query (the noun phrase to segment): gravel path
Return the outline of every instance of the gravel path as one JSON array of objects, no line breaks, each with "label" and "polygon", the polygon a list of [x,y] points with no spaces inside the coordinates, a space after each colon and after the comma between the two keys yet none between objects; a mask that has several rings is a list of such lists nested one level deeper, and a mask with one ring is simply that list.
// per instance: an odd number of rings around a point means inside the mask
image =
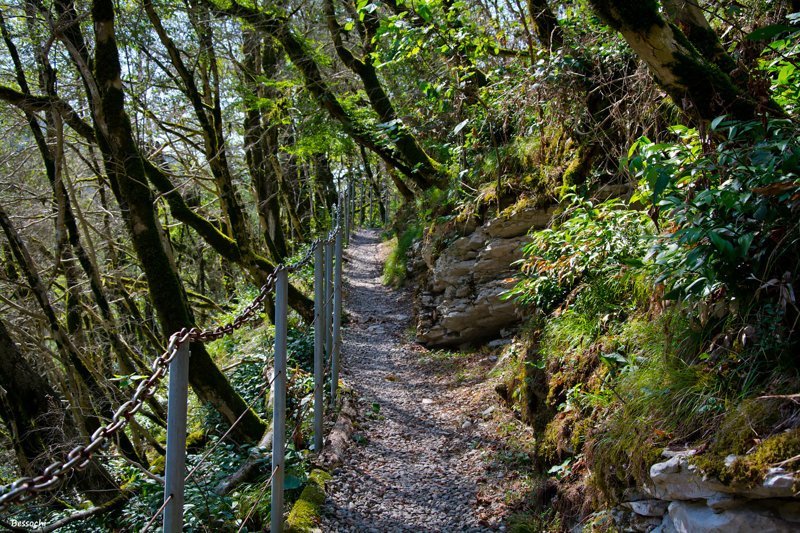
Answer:
[{"label": "gravel path", "polygon": [[478,426],[454,399],[453,391],[428,367],[420,362],[419,353],[426,351],[408,341],[411,313],[411,295],[406,291],[397,291],[382,285],[381,276],[385,251],[375,231],[361,231],[351,239],[346,274],[349,292],[345,305],[352,320],[344,332],[343,353],[343,378],[359,397],[359,424],[343,465],[334,471],[322,522],[322,531],[356,531],[379,532],[410,531],[503,531],[502,510],[481,500],[481,485],[489,479],[495,488],[505,474],[487,473],[487,453],[484,438],[476,431]]}]

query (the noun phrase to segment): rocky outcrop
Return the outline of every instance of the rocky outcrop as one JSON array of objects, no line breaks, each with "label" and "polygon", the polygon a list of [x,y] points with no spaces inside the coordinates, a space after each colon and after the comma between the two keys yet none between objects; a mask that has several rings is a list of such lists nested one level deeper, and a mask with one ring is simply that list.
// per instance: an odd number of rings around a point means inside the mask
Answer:
[{"label": "rocky outcrop", "polygon": [[554,210],[529,207],[513,208],[477,227],[473,226],[443,228],[428,237],[414,249],[416,260],[411,263],[412,273],[417,278],[416,313],[418,341],[431,346],[456,345],[498,337],[502,329],[517,323],[520,319],[516,304],[502,296],[516,283],[517,268],[513,263],[522,258],[522,247],[529,239],[527,235],[531,229],[546,227]]},{"label": "rocky outcrop", "polygon": [[[640,531],[660,533],[712,533],[757,531],[775,533],[800,531],[800,499],[795,491],[796,473],[780,468],[771,468],[766,474],[762,482],[753,486],[731,486],[704,475],[690,460],[693,449],[678,453],[666,452],[667,460],[653,465],[650,470],[650,483],[643,487],[643,492],[620,505],[613,514],[619,528],[626,531]],[[734,461],[736,457],[730,456],[729,461]]]}]

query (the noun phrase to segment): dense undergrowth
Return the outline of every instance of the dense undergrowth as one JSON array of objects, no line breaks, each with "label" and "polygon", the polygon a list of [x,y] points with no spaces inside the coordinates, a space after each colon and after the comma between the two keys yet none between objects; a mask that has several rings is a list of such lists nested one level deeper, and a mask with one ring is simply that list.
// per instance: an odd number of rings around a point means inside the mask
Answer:
[{"label": "dense undergrowth", "polygon": [[[225,436],[228,427],[219,414],[190,392],[187,437],[187,468],[190,472],[200,465],[185,487],[184,531],[263,531],[270,522],[270,492],[271,452],[265,448],[236,442]],[[313,385],[313,333],[294,316],[290,316],[287,362],[288,373],[287,422],[290,437],[286,452],[287,471],[285,481],[287,506],[291,505],[308,482],[311,465],[309,461],[313,419],[309,408]],[[207,345],[215,361],[244,400],[265,420],[271,420],[272,410],[269,404],[268,371],[272,365],[274,327],[263,322],[236,331],[231,335]],[[136,466],[116,458],[109,465],[129,497],[118,510],[60,528],[59,531],[140,531],[163,502],[163,484]],[[31,520],[52,523],[75,512],[77,504],[64,497],[61,510],[42,515],[36,507],[15,516],[17,521]],[[256,458],[257,467],[253,475],[223,496],[216,492],[217,486],[252,457]],[[218,314],[210,319],[213,323],[230,321],[257,294],[256,287],[248,287],[237,293],[237,300],[244,303],[227,313]],[[141,421],[154,437],[163,453],[166,442],[165,428],[145,420]],[[164,456],[154,450],[148,456],[150,474],[164,475]],[[124,390],[134,390],[141,376],[117,376]],[[165,391],[155,397],[166,403]]]},{"label": "dense undergrowth", "polygon": [[[800,149],[797,126],[788,121],[738,122],[719,119],[705,138],[691,128],[675,127],[673,140],[656,144],[643,137],[632,148],[626,162],[640,181],[631,206],[617,199],[596,203],[571,194],[563,199],[567,205],[548,229],[534,233],[522,263],[522,279],[510,293],[534,314],[523,334],[519,363],[509,377],[511,401],[523,418],[541,432],[535,453],[542,469],[557,475],[562,491],[553,508],[569,523],[593,514],[598,524],[606,522],[602,509],[621,500],[628,489],[642,486],[664,449],[690,447],[702,450],[692,459],[704,472],[727,483],[751,485],[760,481],[771,466],[795,467],[800,450],[800,411],[793,400],[799,377],[797,321],[799,316],[792,283],[798,275],[800,175]],[[585,485],[586,492],[570,500],[569,486]],[[743,457],[726,467],[725,458],[732,453]]]}]

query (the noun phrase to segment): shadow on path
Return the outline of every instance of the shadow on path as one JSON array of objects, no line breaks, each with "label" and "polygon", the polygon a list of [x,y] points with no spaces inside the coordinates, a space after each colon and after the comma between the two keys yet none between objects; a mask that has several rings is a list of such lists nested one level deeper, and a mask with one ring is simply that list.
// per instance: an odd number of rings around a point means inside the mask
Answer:
[{"label": "shadow on path", "polygon": [[343,337],[343,377],[356,391],[361,400],[359,408],[362,421],[358,434],[362,444],[353,443],[344,464],[334,472],[322,524],[322,531],[359,531],[378,532],[409,531],[493,531],[480,523],[476,513],[478,481],[484,473],[481,457],[474,438],[452,423],[453,415],[446,416],[449,406],[439,400],[443,392],[431,372],[425,370],[403,336],[411,321],[411,298],[408,291],[396,291],[382,285],[383,252],[377,231],[359,231],[352,239],[347,253],[346,276],[347,289],[346,308],[351,318]]}]

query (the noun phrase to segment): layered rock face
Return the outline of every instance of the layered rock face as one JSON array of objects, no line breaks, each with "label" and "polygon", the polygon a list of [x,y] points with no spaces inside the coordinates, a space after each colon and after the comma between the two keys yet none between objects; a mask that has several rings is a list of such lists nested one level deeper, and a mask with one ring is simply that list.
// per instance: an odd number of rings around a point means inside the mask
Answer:
[{"label": "layered rock face", "polygon": [[417,341],[430,346],[453,346],[498,337],[502,329],[516,324],[520,319],[516,305],[513,301],[502,298],[502,294],[514,286],[518,269],[513,263],[522,258],[522,246],[529,241],[528,234],[529,230],[545,228],[552,216],[553,209],[539,209],[531,207],[522,207],[492,219],[480,226],[470,225],[440,229],[438,234],[431,236],[414,249],[415,259],[410,265],[417,282],[416,303]]},{"label": "layered rock face", "polygon": [[[777,533],[800,531],[800,502],[795,491],[796,478],[794,473],[781,468],[771,468],[762,483],[751,487],[739,487],[727,485],[703,475],[688,459],[695,451],[689,450],[674,455],[665,461],[653,465],[650,470],[651,483],[645,486],[642,493],[631,497],[614,512],[618,527],[623,530],[662,533],[730,533],[754,531]],[[736,460],[732,455],[730,461]]]}]

